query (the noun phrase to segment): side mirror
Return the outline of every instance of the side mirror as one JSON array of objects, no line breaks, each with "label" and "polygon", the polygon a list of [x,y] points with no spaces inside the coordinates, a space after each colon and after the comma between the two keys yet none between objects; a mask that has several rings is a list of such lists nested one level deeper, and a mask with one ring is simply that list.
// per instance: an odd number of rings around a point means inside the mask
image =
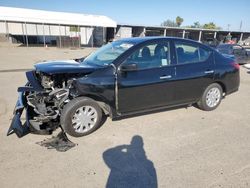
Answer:
[{"label": "side mirror", "polygon": [[137,64],[135,63],[130,63],[132,64],[127,64],[121,65],[120,70],[120,71],[125,72],[136,71],[137,69]]}]

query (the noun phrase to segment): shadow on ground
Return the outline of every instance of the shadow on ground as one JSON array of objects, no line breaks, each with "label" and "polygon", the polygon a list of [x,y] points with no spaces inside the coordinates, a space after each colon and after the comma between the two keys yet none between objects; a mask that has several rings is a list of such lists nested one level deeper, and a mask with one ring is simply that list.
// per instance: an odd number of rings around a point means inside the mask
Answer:
[{"label": "shadow on ground", "polygon": [[41,146],[46,147],[48,149],[55,149],[60,152],[65,152],[72,148],[76,146],[77,144],[74,143],[69,140],[64,132],[60,132],[57,136],[52,136],[52,138],[48,138],[40,142],[35,143]]},{"label": "shadow on ground", "polygon": [[112,187],[119,188],[157,188],[157,176],[156,171],[153,164],[147,157],[144,150],[143,145],[143,141],[142,137],[137,135],[132,138],[130,145],[122,145],[106,150],[103,154],[103,158],[106,164],[110,169],[110,173],[107,181],[106,188],[114,188]]}]

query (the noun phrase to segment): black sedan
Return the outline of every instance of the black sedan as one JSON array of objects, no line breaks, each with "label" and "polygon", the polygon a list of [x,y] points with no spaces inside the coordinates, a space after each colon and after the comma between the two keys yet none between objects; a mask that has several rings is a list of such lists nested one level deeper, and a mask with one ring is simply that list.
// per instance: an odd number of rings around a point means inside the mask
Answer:
[{"label": "black sedan", "polygon": [[[149,112],[172,107],[197,104],[200,109],[207,111],[213,110],[217,108],[221,102],[222,98],[238,90],[240,81],[239,76],[239,65],[230,58],[225,57],[215,50],[209,47],[194,41],[185,39],[164,37],[147,37],[143,38],[135,38],[123,39],[106,45],[85,58],[73,60],[42,62],[35,65],[35,69],[26,73],[28,82],[25,86],[18,88],[19,98],[14,112],[14,116],[8,134],[16,133],[19,138],[31,132],[38,134],[50,134],[60,126],[67,133],[75,137],[84,136],[91,133],[97,129],[103,124],[105,117],[109,116],[113,120],[122,118],[144,112]],[[23,123],[20,118],[24,109],[26,112],[26,121]]]},{"label": "black sedan", "polygon": [[236,62],[240,64],[247,64],[250,59],[250,51],[248,51],[244,48],[241,46],[237,44],[219,44],[216,48],[218,52],[219,52],[228,57],[232,57],[230,58],[235,59]]}]

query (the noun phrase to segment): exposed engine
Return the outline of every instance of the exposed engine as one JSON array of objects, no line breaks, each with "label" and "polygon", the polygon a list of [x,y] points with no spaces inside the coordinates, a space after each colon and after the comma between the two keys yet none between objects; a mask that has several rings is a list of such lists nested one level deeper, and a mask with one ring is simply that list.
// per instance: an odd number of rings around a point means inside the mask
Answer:
[{"label": "exposed engine", "polygon": [[37,63],[34,70],[27,71],[25,74],[28,82],[25,86],[18,87],[18,97],[14,111],[14,116],[7,134],[10,135],[14,133],[20,138],[29,133],[42,134],[50,134],[60,126],[61,124],[60,120],[63,110],[67,104],[73,99],[85,94],[85,85],[79,88],[78,84],[85,79],[89,77],[87,76],[97,70],[99,66],[90,65],[81,63],[83,59],[77,59],[75,60],[49,61]]},{"label": "exposed engine", "polygon": [[63,107],[69,100],[69,91],[72,81],[72,80],[60,77],[61,78],[56,78],[51,76],[40,73],[36,73],[37,79],[43,87],[43,91],[34,91],[26,93],[26,98],[28,106],[27,110],[33,111],[33,113],[29,112],[29,114],[34,114],[30,117],[29,122],[35,129],[39,130],[43,129],[46,131],[52,131],[58,127],[59,116]]}]

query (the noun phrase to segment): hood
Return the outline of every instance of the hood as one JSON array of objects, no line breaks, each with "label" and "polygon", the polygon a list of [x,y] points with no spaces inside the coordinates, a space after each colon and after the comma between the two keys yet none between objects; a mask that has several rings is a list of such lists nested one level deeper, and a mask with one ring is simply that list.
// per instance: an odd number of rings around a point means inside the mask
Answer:
[{"label": "hood", "polygon": [[69,73],[90,73],[102,67],[98,66],[92,64],[80,63],[74,60],[58,60],[56,61],[50,61],[40,62],[36,64],[35,65],[35,69],[40,72],[43,72],[48,74],[52,74]]}]

